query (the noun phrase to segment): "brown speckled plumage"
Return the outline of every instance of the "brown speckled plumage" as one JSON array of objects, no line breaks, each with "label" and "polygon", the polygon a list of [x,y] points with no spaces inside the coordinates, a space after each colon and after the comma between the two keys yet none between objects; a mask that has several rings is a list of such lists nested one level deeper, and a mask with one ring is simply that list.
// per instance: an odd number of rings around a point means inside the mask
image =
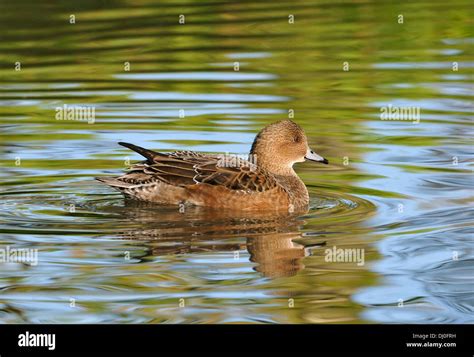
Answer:
[{"label": "brown speckled plumage", "polygon": [[156,152],[126,143],[119,143],[143,155],[148,160],[133,165],[127,173],[118,177],[100,177],[96,179],[120,191],[129,198],[165,204],[190,204],[220,208],[230,208],[240,210],[299,210],[307,207],[309,201],[308,192],[304,184],[294,171],[292,167],[294,163],[304,161],[305,158],[326,163],[328,162],[314,153],[308,148],[307,139],[302,129],[292,121],[284,120],[265,127],[256,137],[250,153],[255,161],[249,161],[230,156],[202,154],[190,151],[179,151],[167,154]]}]

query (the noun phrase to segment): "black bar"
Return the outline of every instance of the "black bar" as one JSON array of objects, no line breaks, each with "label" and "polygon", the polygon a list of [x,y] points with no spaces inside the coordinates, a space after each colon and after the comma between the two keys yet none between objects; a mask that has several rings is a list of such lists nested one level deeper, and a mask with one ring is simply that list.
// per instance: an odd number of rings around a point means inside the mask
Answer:
[{"label": "black bar", "polygon": [[[447,355],[453,356],[460,355],[472,356],[473,346],[473,325],[107,325],[0,325],[0,356],[6,357],[24,352],[60,355],[65,352],[86,353],[98,353],[102,354],[115,352],[134,353],[141,351],[160,352],[202,352],[225,355],[239,352],[241,356],[248,353],[262,353],[275,351],[292,355],[297,352],[353,353],[386,354]],[[18,347],[20,334],[26,335],[26,331],[30,334],[55,334],[55,349],[50,351],[47,347]],[[407,343],[455,343],[456,347],[407,347]]]}]

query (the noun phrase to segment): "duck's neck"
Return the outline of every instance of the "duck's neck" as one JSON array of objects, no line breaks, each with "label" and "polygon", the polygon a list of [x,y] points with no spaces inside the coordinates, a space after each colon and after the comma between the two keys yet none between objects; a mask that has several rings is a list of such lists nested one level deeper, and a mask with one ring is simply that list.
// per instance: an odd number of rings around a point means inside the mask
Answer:
[{"label": "duck's neck", "polygon": [[305,184],[295,172],[292,166],[284,167],[280,166],[272,165],[267,162],[262,163],[260,162],[257,166],[271,173],[285,190],[288,194],[290,199],[290,203],[295,207],[300,207],[299,208],[308,206],[309,202],[309,194]]},{"label": "duck's neck", "polygon": [[306,207],[309,203],[309,194],[305,184],[299,177],[295,172],[294,175],[275,175],[275,177],[288,194],[290,199],[290,203],[296,208]]},{"label": "duck's neck", "polygon": [[270,162],[271,163],[267,163],[259,164],[256,166],[260,167],[276,176],[280,176],[291,177],[299,179],[298,175],[297,175],[292,166],[287,166],[287,167],[274,164]]},{"label": "duck's neck", "polygon": [[293,168],[293,165],[289,163],[284,165],[280,162],[273,156],[266,154],[256,154],[253,150],[249,154],[249,161],[255,164],[259,167],[275,175],[281,176],[298,177]]}]

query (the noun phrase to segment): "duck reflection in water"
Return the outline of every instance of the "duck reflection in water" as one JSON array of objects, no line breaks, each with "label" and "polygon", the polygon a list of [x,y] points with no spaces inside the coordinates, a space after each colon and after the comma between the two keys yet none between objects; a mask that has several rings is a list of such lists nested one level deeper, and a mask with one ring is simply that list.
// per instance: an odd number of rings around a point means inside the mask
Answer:
[{"label": "duck reflection in water", "polygon": [[[218,210],[202,207],[191,206],[178,210],[174,207],[157,207],[155,204],[131,200],[126,200],[125,206],[112,208],[126,219],[136,222],[139,228],[118,233],[121,238],[146,241],[153,256],[176,254],[188,254],[210,252],[234,252],[246,249],[250,255],[250,261],[257,265],[253,269],[267,277],[282,277],[296,275],[300,270],[304,269],[303,258],[311,254],[312,250],[325,245],[325,241],[309,244],[303,244],[297,241],[303,238],[298,228],[304,223],[296,214],[282,213],[276,216],[274,212],[269,213],[261,212],[238,212],[226,210]],[[236,242],[237,239],[244,240],[246,242]]]}]

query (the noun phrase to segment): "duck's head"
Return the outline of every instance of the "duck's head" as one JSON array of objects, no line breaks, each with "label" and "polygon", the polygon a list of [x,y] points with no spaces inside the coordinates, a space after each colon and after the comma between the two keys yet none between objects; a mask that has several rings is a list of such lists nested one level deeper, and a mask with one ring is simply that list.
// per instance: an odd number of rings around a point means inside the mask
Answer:
[{"label": "duck's head", "polygon": [[259,166],[275,174],[284,175],[294,175],[293,164],[299,162],[303,162],[307,160],[328,164],[329,161],[315,153],[308,145],[307,138],[302,128],[290,120],[283,120],[278,122],[268,125],[259,132],[254,141],[250,153],[250,159]]}]

